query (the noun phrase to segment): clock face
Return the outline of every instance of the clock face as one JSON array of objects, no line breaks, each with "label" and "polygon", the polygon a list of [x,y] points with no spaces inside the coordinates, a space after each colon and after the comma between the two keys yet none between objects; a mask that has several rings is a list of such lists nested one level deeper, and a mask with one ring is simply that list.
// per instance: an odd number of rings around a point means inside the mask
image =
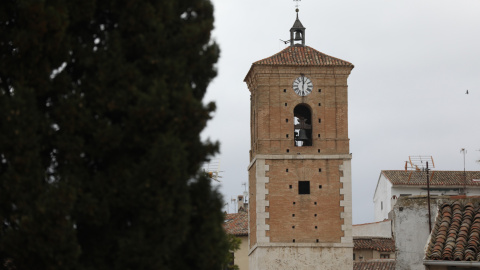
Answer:
[{"label": "clock face", "polygon": [[313,88],[313,84],[310,79],[304,76],[299,76],[301,77],[296,78],[293,83],[293,89],[297,95],[298,94],[300,96],[306,96],[311,93]]}]

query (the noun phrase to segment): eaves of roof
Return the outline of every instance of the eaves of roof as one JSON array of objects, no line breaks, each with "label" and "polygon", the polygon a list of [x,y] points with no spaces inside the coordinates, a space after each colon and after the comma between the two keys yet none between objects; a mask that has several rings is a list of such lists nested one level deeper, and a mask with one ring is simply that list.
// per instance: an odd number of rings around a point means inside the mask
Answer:
[{"label": "eaves of roof", "polygon": [[352,69],[355,68],[353,64],[344,60],[327,55],[312,48],[308,46],[289,46],[283,50],[278,53],[264,59],[254,62],[246,76],[244,81],[245,81],[255,66],[260,66],[264,65],[271,66],[315,66],[348,67]]},{"label": "eaves of roof", "polygon": [[[464,185],[470,187],[480,187],[480,177],[480,171],[468,171],[464,173],[463,171],[435,171],[433,170],[429,172],[429,181],[431,187],[463,187]],[[387,170],[382,170],[381,174],[395,187],[420,186],[426,186],[427,176],[424,171]]]}]

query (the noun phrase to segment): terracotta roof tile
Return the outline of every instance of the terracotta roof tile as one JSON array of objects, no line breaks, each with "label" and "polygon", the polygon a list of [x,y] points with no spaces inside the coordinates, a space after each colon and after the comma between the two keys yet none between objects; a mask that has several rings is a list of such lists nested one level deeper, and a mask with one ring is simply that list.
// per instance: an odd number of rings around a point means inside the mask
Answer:
[{"label": "terracotta roof tile", "polygon": [[226,214],[224,224],[223,223],[224,228],[228,234],[232,234],[236,236],[248,236],[248,213],[242,211],[242,212],[231,214]]},{"label": "terracotta roof tile", "polygon": [[480,198],[476,197],[462,200],[458,200],[446,202],[441,205],[437,214],[436,221],[431,233],[430,241],[428,244],[425,255],[427,260],[464,261],[480,261]]},{"label": "terracotta roof tile", "polygon": [[395,270],[395,263],[396,265],[395,259],[381,259],[377,260],[373,260],[363,261],[354,262],[354,265],[353,270]]},{"label": "terracotta roof tile", "polygon": [[349,62],[327,55],[316,50],[308,46],[289,46],[280,52],[270,57],[255,62],[251,65],[282,65],[305,66],[351,66],[353,69],[353,65]]},{"label": "terracotta roof tile", "polygon": [[381,252],[395,252],[395,241],[391,238],[382,238],[358,237],[354,237],[353,242],[354,240],[354,250],[359,250],[363,249],[374,250]]},{"label": "terracotta roof tile", "polygon": [[[467,186],[480,186],[480,176],[480,171],[466,171],[466,183],[464,180],[464,171],[430,171],[429,175],[430,185],[433,186],[463,186],[464,182]],[[393,170],[383,170],[381,173],[394,185],[403,185],[422,186],[426,186],[426,173],[422,171],[415,171]],[[479,181],[474,181],[475,178]]]}]

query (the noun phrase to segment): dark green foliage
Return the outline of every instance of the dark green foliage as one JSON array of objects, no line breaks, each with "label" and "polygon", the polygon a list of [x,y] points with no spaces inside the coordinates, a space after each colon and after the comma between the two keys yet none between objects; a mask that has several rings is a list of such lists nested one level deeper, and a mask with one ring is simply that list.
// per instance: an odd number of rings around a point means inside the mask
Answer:
[{"label": "dark green foliage", "polygon": [[228,253],[228,241],[222,229],[221,197],[203,176],[197,176],[200,164],[217,151],[218,145],[200,142],[199,135],[214,109],[214,104],[203,105],[202,98],[210,81],[216,74],[214,66],[218,58],[218,47],[209,41],[213,23],[213,8],[209,0],[126,0],[122,1],[66,0],[4,0],[0,6],[0,256],[2,266],[15,264],[17,269],[220,269]]}]

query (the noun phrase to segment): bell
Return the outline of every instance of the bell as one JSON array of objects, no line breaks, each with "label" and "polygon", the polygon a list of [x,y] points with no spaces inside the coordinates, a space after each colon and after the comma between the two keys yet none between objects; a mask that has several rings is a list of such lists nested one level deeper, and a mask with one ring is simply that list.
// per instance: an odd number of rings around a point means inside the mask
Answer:
[{"label": "bell", "polygon": [[294,40],[299,41],[303,40],[302,39],[302,37],[301,32],[297,32],[299,31],[295,32],[295,35]]},{"label": "bell", "polygon": [[299,135],[297,139],[297,140],[301,141],[305,141],[309,140],[309,139],[306,134],[306,131],[304,129],[300,129],[299,131]]}]

